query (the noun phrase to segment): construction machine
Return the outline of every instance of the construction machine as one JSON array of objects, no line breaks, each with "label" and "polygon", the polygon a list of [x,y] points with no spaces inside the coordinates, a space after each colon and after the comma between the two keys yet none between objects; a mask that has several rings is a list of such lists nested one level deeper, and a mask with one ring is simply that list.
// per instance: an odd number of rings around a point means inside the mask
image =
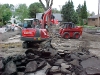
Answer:
[{"label": "construction machine", "polygon": [[31,44],[40,43],[48,39],[49,37],[49,36],[48,32],[46,28],[48,28],[46,26],[51,23],[51,17],[52,11],[50,7],[46,12],[44,12],[43,18],[41,22],[41,24],[39,20],[35,18],[29,19],[24,19],[24,22],[23,27],[21,33],[21,40],[24,41],[23,44],[23,48],[28,48],[28,47],[30,44],[31,42]]},{"label": "construction machine", "polygon": [[79,39],[82,34],[83,29],[82,26],[75,26],[75,24],[71,22],[64,22],[62,26],[59,31],[60,36],[63,38],[68,39],[72,38],[75,39]]}]

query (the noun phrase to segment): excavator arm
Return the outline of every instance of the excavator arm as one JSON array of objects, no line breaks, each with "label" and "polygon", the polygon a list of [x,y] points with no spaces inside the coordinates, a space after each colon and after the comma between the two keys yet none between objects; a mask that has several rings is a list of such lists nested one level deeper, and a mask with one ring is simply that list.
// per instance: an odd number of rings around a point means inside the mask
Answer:
[{"label": "excavator arm", "polygon": [[52,9],[50,7],[48,10],[44,12],[42,19],[42,28],[45,29],[45,25],[48,24],[46,25],[50,25],[51,21]]}]

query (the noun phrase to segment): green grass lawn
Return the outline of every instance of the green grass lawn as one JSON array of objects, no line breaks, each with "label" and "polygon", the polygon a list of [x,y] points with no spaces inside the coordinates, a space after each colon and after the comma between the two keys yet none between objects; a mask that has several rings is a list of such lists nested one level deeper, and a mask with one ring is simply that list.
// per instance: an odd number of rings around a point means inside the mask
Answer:
[{"label": "green grass lawn", "polygon": [[[95,29],[97,27],[93,26],[83,25],[82,27],[84,28]],[[82,26],[78,24],[77,24],[77,26]]]}]

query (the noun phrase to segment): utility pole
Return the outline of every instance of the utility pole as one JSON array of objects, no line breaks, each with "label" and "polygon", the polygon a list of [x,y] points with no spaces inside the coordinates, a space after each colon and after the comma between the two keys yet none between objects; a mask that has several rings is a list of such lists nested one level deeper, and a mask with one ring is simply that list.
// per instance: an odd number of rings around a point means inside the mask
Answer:
[{"label": "utility pole", "polygon": [[99,25],[99,20],[100,22],[99,17],[99,10],[100,6],[99,3],[100,5],[100,0],[98,0],[98,27]]}]

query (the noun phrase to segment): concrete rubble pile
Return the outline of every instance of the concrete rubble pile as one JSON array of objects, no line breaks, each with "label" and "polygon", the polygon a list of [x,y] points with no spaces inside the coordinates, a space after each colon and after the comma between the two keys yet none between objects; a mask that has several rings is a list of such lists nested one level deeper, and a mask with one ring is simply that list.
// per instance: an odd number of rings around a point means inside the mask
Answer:
[{"label": "concrete rubble pile", "polygon": [[31,48],[26,51],[25,54],[26,55],[18,55],[10,56],[6,58],[0,57],[0,75],[100,75],[100,59],[94,55],[90,54],[89,51],[85,50],[85,48],[82,48],[82,50],[72,51],[66,50],[62,52],[57,51],[51,44],[51,40],[48,41],[43,44],[44,43],[42,43],[39,48],[35,49],[31,49]]}]

